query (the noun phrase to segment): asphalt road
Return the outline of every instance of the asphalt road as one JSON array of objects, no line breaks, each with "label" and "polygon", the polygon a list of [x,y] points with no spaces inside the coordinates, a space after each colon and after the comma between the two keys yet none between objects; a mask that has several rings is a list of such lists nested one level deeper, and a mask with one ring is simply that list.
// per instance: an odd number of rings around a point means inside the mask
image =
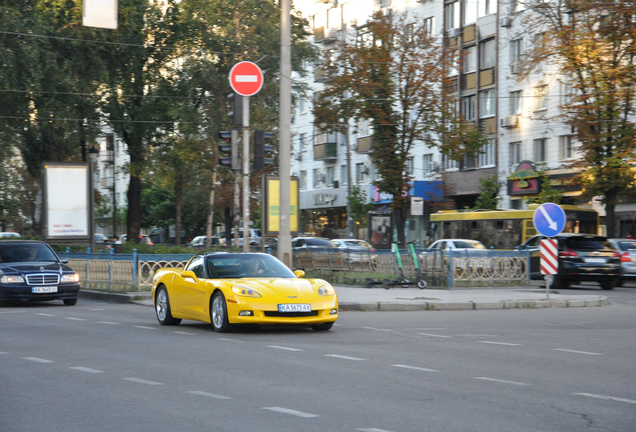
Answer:
[{"label": "asphalt road", "polygon": [[331,332],[315,332],[302,328],[274,328],[217,334],[207,325],[186,321],[177,327],[159,327],[152,308],[135,305],[121,305],[84,300],[72,307],[49,303],[0,307],[0,432],[47,431],[248,431],[490,431],[596,431],[633,432],[636,424],[636,340],[633,333],[636,322],[636,289],[617,289],[608,293],[613,303],[605,307],[589,308],[422,312],[344,312]]}]

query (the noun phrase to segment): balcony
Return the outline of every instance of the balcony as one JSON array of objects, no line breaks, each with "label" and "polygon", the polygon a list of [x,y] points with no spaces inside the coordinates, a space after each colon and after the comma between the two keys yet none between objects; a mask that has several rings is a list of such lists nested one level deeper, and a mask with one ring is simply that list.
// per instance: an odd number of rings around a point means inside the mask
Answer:
[{"label": "balcony", "polygon": [[316,67],[314,70],[314,82],[317,83],[324,83],[328,82],[330,78],[325,68],[320,67]]},{"label": "balcony", "polygon": [[362,137],[357,139],[357,146],[356,151],[359,153],[369,153],[373,152],[374,148],[374,141],[372,136],[367,136],[369,137]]},{"label": "balcony", "polygon": [[314,145],[314,161],[331,161],[336,160],[337,156],[337,144],[334,142],[329,142],[325,143],[319,144]]},{"label": "balcony", "polygon": [[318,27],[314,29],[314,41],[317,43],[325,43],[334,42],[337,38],[337,34],[338,30],[331,28],[327,28],[323,27]]},{"label": "balcony", "polygon": [[112,189],[114,185],[114,179],[111,177],[106,177],[101,179],[101,187],[107,189]]}]

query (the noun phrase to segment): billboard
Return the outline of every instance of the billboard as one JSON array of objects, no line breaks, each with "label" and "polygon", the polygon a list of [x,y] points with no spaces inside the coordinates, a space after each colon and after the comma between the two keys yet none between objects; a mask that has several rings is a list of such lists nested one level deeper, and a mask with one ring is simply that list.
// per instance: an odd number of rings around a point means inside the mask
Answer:
[{"label": "billboard", "polygon": [[[278,177],[263,176],[262,185],[263,194],[262,211],[262,223],[264,235],[274,235],[278,234],[280,225],[280,181]],[[290,180],[290,230],[292,234],[297,234],[299,230],[299,179],[293,176]]]}]

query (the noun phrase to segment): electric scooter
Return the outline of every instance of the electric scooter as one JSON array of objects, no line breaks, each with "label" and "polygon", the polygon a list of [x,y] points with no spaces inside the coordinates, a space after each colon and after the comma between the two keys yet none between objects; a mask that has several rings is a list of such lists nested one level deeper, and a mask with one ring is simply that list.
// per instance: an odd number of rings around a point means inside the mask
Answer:
[{"label": "electric scooter", "polygon": [[414,264],[416,271],[416,278],[414,282],[418,288],[423,289],[427,288],[427,283],[424,279],[422,275],[419,263],[419,260],[415,251],[414,243],[412,240],[409,244]]},{"label": "electric scooter", "polygon": [[397,286],[400,285],[404,288],[408,288],[411,283],[404,275],[403,267],[398,247],[398,243],[394,242],[392,245],[392,250],[396,256],[399,276],[395,280],[391,280],[387,278],[383,279],[382,284],[384,288],[388,290],[393,286]]}]

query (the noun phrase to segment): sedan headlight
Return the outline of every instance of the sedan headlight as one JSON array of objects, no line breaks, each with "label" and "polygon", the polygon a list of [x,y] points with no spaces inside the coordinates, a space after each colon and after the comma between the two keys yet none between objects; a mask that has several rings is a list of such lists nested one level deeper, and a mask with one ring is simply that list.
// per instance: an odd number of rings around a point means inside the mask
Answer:
[{"label": "sedan headlight", "polygon": [[75,283],[79,281],[79,275],[75,273],[71,274],[66,274],[62,275],[61,279],[61,283]]},{"label": "sedan headlight", "polygon": [[335,291],[333,287],[328,284],[324,284],[326,285],[321,286],[317,291],[320,296],[330,296],[335,295]]},{"label": "sedan headlight", "polygon": [[13,275],[5,275],[0,278],[0,283],[5,284],[16,284],[25,283],[25,281],[23,277],[18,275],[19,276]]},{"label": "sedan headlight", "polygon": [[251,288],[239,285],[232,285],[232,290],[235,295],[247,297],[260,298],[261,294],[257,291]]}]

